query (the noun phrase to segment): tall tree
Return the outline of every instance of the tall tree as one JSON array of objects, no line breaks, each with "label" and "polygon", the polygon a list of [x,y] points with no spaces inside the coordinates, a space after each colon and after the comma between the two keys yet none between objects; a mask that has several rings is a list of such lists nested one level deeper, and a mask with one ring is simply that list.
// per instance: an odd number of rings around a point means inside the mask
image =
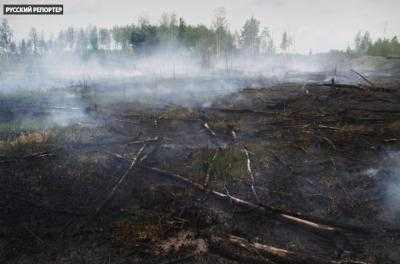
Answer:
[{"label": "tall tree", "polygon": [[215,31],[216,39],[216,52],[217,58],[221,56],[223,50],[226,50],[226,45],[228,22],[226,16],[226,11],[224,7],[220,7],[215,10],[215,14],[213,22],[213,27]]},{"label": "tall tree", "polygon": [[19,53],[23,56],[24,56],[28,54],[28,49],[25,39],[22,39],[19,45],[19,49],[18,47]]},{"label": "tall tree", "polygon": [[262,32],[260,37],[261,39],[261,52],[267,55],[271,55],[275,53],[275,46],[272,35],[271,31],[266,27],[265,27]]},{"label": "tall tree", "polygon": [[369,47],[371,46],[372,42],[370,35],[370,34],[367,30],[362,37],[360,45],[360,50],[358,51],[362,54],[368,53],[367,52]]},{"label": "tall tree", "polygon": [[355,52],[360,55],[365,54],[367,53],[369,49],[372,44],[372,40],[369,32],[367,31],[363,33],[360,30],[359,33],[358,31],[354,40],[355,48]]},{"label": "tall tree", "polygon": [[90,29],[89,38],[89,42],[92,50],[98,50],[98,31],[97,27],[92,27],[94,28]]},{"label": "tall tree", "polygon": [[355,37],[354,41],[355,47],[355,51],[358,52],[361,50],[362,35],[361,31],[358,31]]},{"label": "tall tree", "polygon": [[57,47],[58,48],[62,50],[64,50],[67,46],[68,45],[67,42],[67,35],[65,31],[63,30],[61,30],[58,35],[57,42],[56,40],[57,44],[56,43]]},{"label": "tall tree", "polygon": [[108,29],[104,28],[103,28],[99,30],[99,41],[101,46],[105,49],[109,50],[111,45],[111,35]]},{"label": "tall tree", "polygon": [[282,38],[280,46],[281,50],[284,52],[288,51],[288,50],[290,46],[290,38],[287,32],[286,31],[282,34]]},{"label": "tall tree", "polygon": [[170,35],[170,39],[171,41],[175,41],[177,37],[177,27],[178,23],[177,16],[174,12],[170,14],[169,27]]},{"label": "tall tree", "polygon": [[13,33],[11,28],[9,25],[7,20],[5,19],[3,19],[1,24],[0,25],[0,49],[2,49],[5,51],[3,52],[8,52],[10,48],[10,46],[12,42]]},{"label": "tall tree", "polygon": [[400,54],[400,43],[397,36],[394,36],[391,40],[390,44],[391,48],[391,54],[389,55],[394,55],[399,56]]},{"label": "tall tree", "polygon": [[39,54],[44,55],[47,49],[46,43],[44,35],[44,32],[42,32],[39,39],[38,44],[38,46]]},{"label": "tall tree", "polygon": [[31,47],[32,53],[35,55],[39,55],[39,45],[40,47],[39,40],[39,36],[37,30],[33,27],[32,27],[29,34],[29,39]]},{"label": "tall tree", "polygon": [[185,38],[185,32],[186,26],[185,22],[183,18],[181,18],[179,19],[178,34],[178,40],[182,43],[184,42]]},{"label": "tall tree", "polygon": [[75,40],[75,31],[73,27],[69,27],[66,31],[65,34],[65,38],[66,44],[69,48],[70,49],[72,50],[74,48]]},{"label": "tall tree", "polygon": [[177,27],[177,18],[175,13],[165,13],[167,12],[163,13],[160,19],[160,25],[158,29],[160,42],[165,43],[171,43],[175,41],[177,36],[176,37]]},{"label": "tall tree", "polygon": [[77,38],[76,47],[75,47],[78,52],[82,52],[81,53],[86,51],[88,47],[89,42],[85,30],[81,28],[79,31]]},{"label": "tall tree", "polygon": [[259,35],[260,27],[260,23],[256,18],[252,17],[246,21],[241,32],[241,48],[248,54],[253,56],[258,54],[259,52],[260,39]]}]

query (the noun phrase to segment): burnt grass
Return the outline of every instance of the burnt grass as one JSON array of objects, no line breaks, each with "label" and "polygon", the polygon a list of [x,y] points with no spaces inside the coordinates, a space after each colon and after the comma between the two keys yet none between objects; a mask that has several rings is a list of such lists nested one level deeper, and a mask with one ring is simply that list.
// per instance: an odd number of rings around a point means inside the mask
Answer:
[{"label": "burnt grass", "polygon": [[[236,258],[222,254],[208,245],[209,237],[235,235],[254,242],[334,261],[358,260],[367,263],[400,263],[400,209],[394,203],[396,194],[389,190],[398,183],[400,128],[400,87],[394,82],[381,87],[378,80],[374,80],[378,85],[359,89],[309,85],[291,83],[244,89],[222,97],[206,107],[185,107],[168,103],[155,107],[143,101],[97,100],[108,96],[106,90],[93,87],[75,87],[75,92],[85,104],[85,112],[95,120],[96,125],[75,124],[38,131],[34,129],[8,134],[3,129],[0,149],[0,263],[244,263]],[[260,203],[286,212],[319,219],[336,226],[352,226],[344,231],[326,234],[265,214],[216,199],[206,190],[214,190],[255,204]],[[204,191],[148,168],[155,168],[177,174],[206,187]],[[24,116],[19,108],[13,108],[3,99],[1,113],[13,113],[3,119]],[[248,151],[258,202],[252,190],[244,148]],[[47,114],[45,108],[35,112],[33,104],[31,112],[38,116]],[[143,147],[135,166],[128,168]],[[265,258],[265,263],[298,263],[294,262],[273,262]]]}]

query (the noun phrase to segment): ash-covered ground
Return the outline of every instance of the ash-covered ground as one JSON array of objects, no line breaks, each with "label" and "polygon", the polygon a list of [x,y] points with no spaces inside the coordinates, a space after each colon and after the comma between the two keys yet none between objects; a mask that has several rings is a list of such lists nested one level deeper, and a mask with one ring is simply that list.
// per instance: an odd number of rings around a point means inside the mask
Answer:
[{"label": "ash-covered ground", "polygon": [[92,80],[44,90],[7,90],[0,97],[0,191],[0,259],[2,263],[400,263],[400,72],[397,64],[382,62],[372,69],[365,58],[357,62],[357,70],[338,67],[316,71],[279,71],[278,75],[241,75],[233,72],[187,78],[180,76],[138,77],[115,81]]}]

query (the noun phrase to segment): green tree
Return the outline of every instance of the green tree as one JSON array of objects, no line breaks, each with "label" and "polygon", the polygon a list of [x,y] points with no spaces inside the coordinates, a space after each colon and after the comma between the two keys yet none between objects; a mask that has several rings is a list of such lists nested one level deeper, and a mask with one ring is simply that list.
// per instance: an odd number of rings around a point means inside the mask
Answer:
[{"label": "green tree", "polygon": [[12,42],[13,33],[11,28],[9,25],[7,20],[5,19],[3,19],[1,24],[0,25],[0,49],[2,49],[5,51],[3,52],[8,52],[10,48],[10,46]]},{"label": "green tree", "polygon": [[130,43],[137,53],[142,54],[146,54],[150,52],[154,47],[158,45],[159,41],[158,35],[157,32],[157,27],[149,24],[147,23],[142,23],[140,27],[132,28],[132,29],[130,37]]},{"label": "green tree", "polygon": [[280,46],[281,50],[284,52],[288,51],[288,50],[290,46],[290,38],[287,32],[286,31],[282,34],[282,38]]},{"label": "green tree", "polygon": [[112,37],[115,42],[117,46],[123,50],[126,50],[129,46],[130,41],[131,43],[131,39],[132,31],[136,28],[132,25],[128,25],[126,26],[121,26],[123,27],[115,26],[111,31]]},{"label": "green tree", "polygon": [[101,46],[105,49],[109,50],[111,46],[111,35],[108,29],[103,28],[99,30],[99,42]]},{"label": "green tree", "polygon": [[248,54],[253,56],[258,54],[259,52],[260,39],[259,34],[260,28],[260,22],[256,19],[254,17],[250,17],[245,23],[242,29],[241,34],[241,48]]},{"label": "green tree", "polygon": [[358,52],[361,50],[362,36],[362,32],[360,31],[358,31],[355,37],[354,41],[355,51]]},{"label": "green tree", "polygon": [[183,18],[180,18],[179,21],[178,32],[178,36],[177,36],[179,41],[182,43],[184,43],[185,38],[185,34],[186,26],[185,22]]},{"label": "green tree", "polygon": [[160,42],[165,44],[169,44],[174,42],[177,38],[176,34],[177,30],[177,21],[176,14],[174,13],[163,13],[160,19],[160,24],[158,28],[158,33]]},{"label": "green tree", "polygon": [[75,40],[75,31],[73,27],[69,27],[66,31],[65,33],[65,37],[66,45],[72,50],[74,48]]},{"label": "green tree", "polygon": [[365,54],[369,48],[371,46],[372,42],[370,35],[371,34],[367,31],[366,31],[363,36],[361,42],[360,49],[360,53]]},{"label": "green tree", "polygon": [[267,27],[265,27],[262,32],[260,37],[261,41],[260,44],[261,52],[267,55],[271,55],[275,53],[275,46],[271,32]]},{"label": "green tree", "polygon": [[[57,48],[61,49],[61,50],[65,49],[68,45],[67,40],[67,35],[65,31],[61,30],[58,35],[57,42]],[[77,41],[78,43],[78,40]]]},{"label": "green tree", "polygon": [[226,11],[224,7],[220,7],[215,10],[215,14],[213,23],[213,27],[215,31],[216,41],[215,45],[216,49],[216,55],[217,57],[221,57],[222,53],[222,51],[227,51],[228,40],[227,42],[227,40],[229,36],[228,31],[228,22],[226,16]]},{"label": "green tree", "polygon": [[389,55],[400,56],[400,44],[398,40],[397,36],[394,36],[391,40],[390,47],[391,45],[391,54]]},{"label": "green tree", "polygon": [[97,27],[93,27],[90,31],[89,36],[89,40],[90,46],[92,50],[98,50],[98,42],[99,44],[98,37],[98,31]]},{"label": "green tree", "polygon": [[369,32],[367,31],[363,33],[360,31],[358,32],[357,33],[354,41],[355,47],[355,52],[358,54],[362,55],[368,53],[368,51],[370,48],[372,44],[372,40]]},{"label": "green tree", "polygon": [[19,45],[19,49],[18,47],[19,53],[23,56],[24,56],[28,54],[28,49],[25,39],[22,39]]},{"label": "green tree", "polygon": [[47,49],[46,40],[45,42],[44,32],[42,32],[39,39],[38,43],[38,47],[39,53],[40,54],[42,55],[46,53]]},{"label": "green tree", "polygon": [[77,38],[77,40],[76,47],[75,47],[77,51],[82,53],[86,52],[87,48],[88,48],[89,42],[85,30],[81,28],[79,31]]},{"label": "green tree", "polygon": [[39,42],[39,38],[37,30],[33,27],[32,27],[29,34],[29,40],[31,47],[32,53],[35,55],[39,55],[39,46],[40,46]]}]

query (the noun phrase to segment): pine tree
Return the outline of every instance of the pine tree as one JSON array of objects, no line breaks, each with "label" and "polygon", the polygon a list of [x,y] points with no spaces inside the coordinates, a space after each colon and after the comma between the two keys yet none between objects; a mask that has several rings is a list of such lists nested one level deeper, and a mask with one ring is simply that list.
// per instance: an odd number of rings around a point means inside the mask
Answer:
[{"label": "pine tree", "polygon": [[253,17],[252,17],[246,21],[241,32],[241,48],[247,53],[252,56],[256,56],[259,52],[260,42],[259,30],[260,22]]},{"label": "pine tree", "polygon": [[290,45],[290,40],[287,32],[285,31],[282,36],[282,38],[280,46],[281,50],[285,52],[289,49]]},{"label": "pine tree", "polygon": [[37,30],[33,27],[32,27],[29,34],[29,40],[31,47],[31,48],[33,55],[39,55],[39,38]]},{"label": "pine tree", "polygon": [[0,25],[0,50],[1,52],[1,48],[4,52],[8,52],[10,48],[10,46],[12,42],[13,33],[11,28],[9,25],[7,20],[5,19],[3,19],[1,24]]}]

